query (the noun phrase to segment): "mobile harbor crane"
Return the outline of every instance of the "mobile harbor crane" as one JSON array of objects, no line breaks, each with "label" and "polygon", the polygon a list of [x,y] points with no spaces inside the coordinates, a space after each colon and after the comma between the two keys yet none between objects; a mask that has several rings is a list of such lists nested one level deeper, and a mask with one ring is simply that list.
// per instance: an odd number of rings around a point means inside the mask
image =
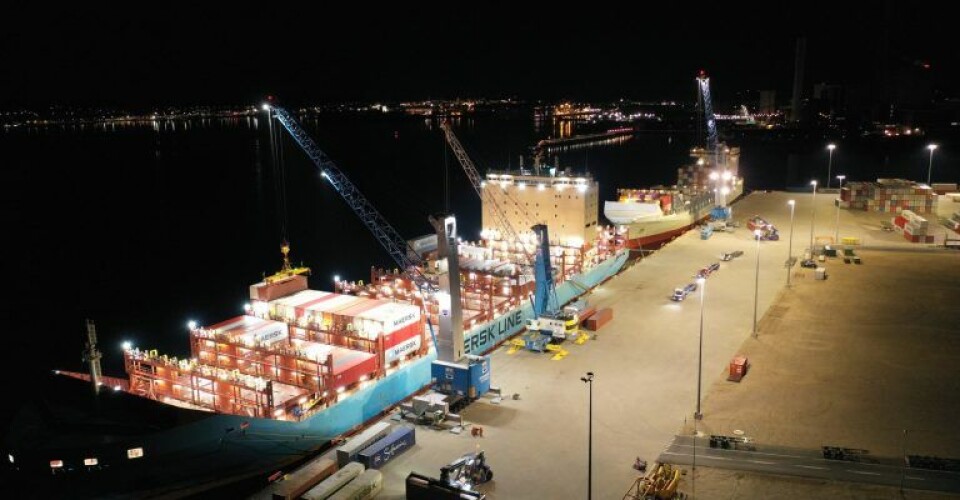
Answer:
[{"label": "mobile harbor crane", "polygon": [[[575,311],[561,310],[556,294],[550,256],[549,237],[546,224],[537,224],[530,227],[536,238],[536,249],[532,254],[521,244],[527,263],[533,263],[536,286],[533,302],[534,318],[528,321],[527,332],[522,342],[524,348],[540,352],[546,350],[551,341],[561,341],[578,333],[578,316]],[[505,234],[508,241],[520,242],[517,232],[509,222],[501,202],[490,189],[484,189],[484,182],[475,165],[456,136],[450,124],[445,121],[440,124],[446,139],[479,197],[491,208],[500,230]],[[511,199],[504,190],[502,194],[517,208],[522,221],[527,224],[532,224],[529,215],[520,203]]]},{"label": "mobile harbor crane", "polygon": [[[431,367],[434,389],[440,393],[471,401],[490,391],[490,366],[488,357],[464,355],[461,303],[456,247],[441,249],[449,272],[441,276],[439,286],[427,278],[420,270],[423,263],[420,257],[340,169],[317,145],[291,113],[273,103],[265,103],[262,108],[280,123],[321,172],[321,176],[328,181],[403,271],[416,285],[422,294],[425,315],[437,356]],[[453,216],[432,220],[439,233],[444,233],[439,242],[456,243],[456,224]],[[434,331],[426,306],[431,297],[440,302],[439,337]]]},{"label": "mobile harbor crane", "polygon": [[537,251],[534,265],[535,279],[535,293],[533,299],[533,308],[534,318],[528,321],[527,332],[523,338],[524,348],[542,353],[551,342],[564,340],[578,334],[579,316],[576,311],[561,308],[556,293],[551,264],[548,229],[545,224],[537,224],[531,228],[537,236]]},{"label": "mobile harbor crane", "polygon": [[499,192],[506,200],[502,200],[494,194],[497,190],[491,189],[485,189],[486,184],[475,165],[455,134],[449,122],[443,121],[440,126],[444,133],[447,142],[454,153],[477,194],[486,206],[490,207],[496,221],[497,227],[503,235],[505,240],[511,242],[512,245],[519,245],[527,265],[534,261],[534,257],[527,249],[519,237],[518,233],[508,219],[504,203],[511,204],[517,208],[518,215],[522,215],[522,222],[527,226],[533,225],[525,207],[513,199],[504,189]]}]

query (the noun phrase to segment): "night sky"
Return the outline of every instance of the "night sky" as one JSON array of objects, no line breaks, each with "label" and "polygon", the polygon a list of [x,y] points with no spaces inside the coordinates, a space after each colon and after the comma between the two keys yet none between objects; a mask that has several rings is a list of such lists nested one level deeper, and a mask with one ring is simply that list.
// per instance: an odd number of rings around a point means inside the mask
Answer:
[{"label": "night sky", "polygon": [[6,8],[0,36],[0,106],[59,104],[107,104],[142,106],[257,102],[265,94],[278,94],[290,100],[317,101],[400,99],[466,96],[517,96],[523,98],[618,98],[655,99],[688,97],[691,78],[701,67],[713,74],[717,96],[747,89],[775,89],[788,94],[793,72],[794,41],[799,34],[808,36],[808,86],[821,81],[864,84],[876,78],[877,55],[886,25],[890,32],[890,58],[900,64],[931,63],[935,85],[953,96],[958,92],[955,44],[948,41],[948,23],[954,22],[942,4],[927,2],[812,2],[712,3],[706,7],[687,2],[620,2],[595,9],[596,3],[583,3],[581,9],[566,9],[558,2],[533,8],[513,2],[396,3],[385,9],[372,2],[317,2],[308,7],[281,6],[275,1],[253,9],[236,3],[208,7],[205,3],[126,3],[107,8],[92,8],[88,2],[62,9],[19,2]]}]

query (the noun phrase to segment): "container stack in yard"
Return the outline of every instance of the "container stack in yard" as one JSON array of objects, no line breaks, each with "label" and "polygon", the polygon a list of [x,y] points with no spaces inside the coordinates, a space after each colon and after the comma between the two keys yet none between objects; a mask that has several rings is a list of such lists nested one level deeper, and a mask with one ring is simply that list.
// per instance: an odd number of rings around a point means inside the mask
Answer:
[{"label": "container stack in yard", "polygon": [[909,210],[919,213],[934,213],[936,209],[937,199],[933,189],[928,186],[901,179],[878,179],[877,182],[850,182],[841,189],[841,207],[867,211],[896,213],[902,210]]},{"label": "container stack in yard", "polygon": [[591,331],[597,331],[608,323],[613,319],[613,312],[611,308],[603,308],[598,310],[584,321],[583,324],[584,328]]},{"label": "container stack in yard", "polygon": [[896,231],[902,234],[907,241],[918,243],[932,243],[934,239],[934,235],[928,235],[927,232],[929,228],[928,221],[910,210],[903,210],[898,216],[893,218],[892,222]]}]

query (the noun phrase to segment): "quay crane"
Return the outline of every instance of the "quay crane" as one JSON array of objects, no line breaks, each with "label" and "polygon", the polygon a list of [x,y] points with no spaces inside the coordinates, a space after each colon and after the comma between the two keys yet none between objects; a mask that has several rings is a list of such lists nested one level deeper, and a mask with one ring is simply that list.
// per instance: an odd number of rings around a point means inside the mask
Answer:
[{"label": "quay crane", "polygon": [[323,152],[289,111],[274,104],[264,104],[262,108],[278,120],[321,172],[321,176],[328,181],[420,291],[425,311],[428,298],[432,295],[440,302],[439,339],[427,314],[427,322],[438,357],[431,367],[434,389],[441,393],[461,397],[471,402],[490,390],[490,364],[488,356],[463,355],[464,348],[462,310],[460,295],[459,270],[456,248],[456,223],[454,217],[430,218],[437,231],[441,254],[441,258],[445,258],[447,273],[441,275],[439,286],[425,276],[420,269],[424,263],[420,257],[329,157]]}]

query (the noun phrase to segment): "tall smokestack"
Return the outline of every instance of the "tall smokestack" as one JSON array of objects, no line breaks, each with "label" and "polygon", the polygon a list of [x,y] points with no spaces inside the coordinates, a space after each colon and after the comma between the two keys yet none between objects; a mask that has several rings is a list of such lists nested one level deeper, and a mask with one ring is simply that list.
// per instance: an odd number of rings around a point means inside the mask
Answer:
[{"label": "tall smokestack", "polygon": [[791,103],[790,120],[795,122],[800,120],[800,104],[802,93],[804,79],[804,75],[806,48],[806,41],[805,37],[799,37],[796,44],[795,65],[795,70]]}]

